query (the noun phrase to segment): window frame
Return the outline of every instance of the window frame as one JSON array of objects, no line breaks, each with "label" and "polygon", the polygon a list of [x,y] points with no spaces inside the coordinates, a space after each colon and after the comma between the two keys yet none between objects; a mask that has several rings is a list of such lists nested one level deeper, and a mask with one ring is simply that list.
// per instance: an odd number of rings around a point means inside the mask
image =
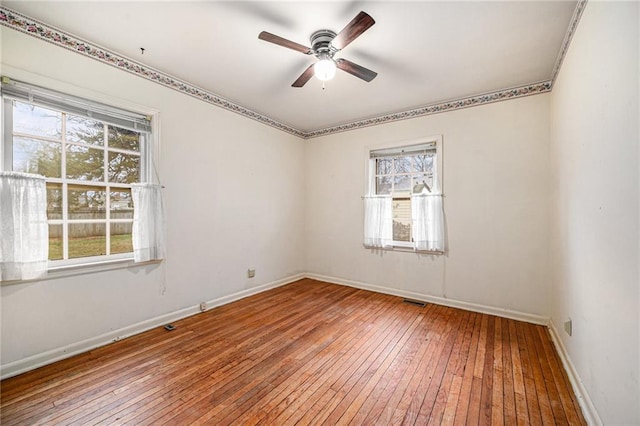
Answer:
[{"label": "window frame", "polygon": [[[142,133],[139,148],[140,179],[136,182],[158,182],[156,167],[159,150],[159,111],[132,104],[120,99],[83,91],[76,93],[59,92],[48,87],[54,87],[58,84],[51,81],[42,86],[34,86],[2,76],[3,85],[11,83],[34,88],[86,106],[102,108],[98,114],[104,115],[105,108],[109,111],[122,112],[145,117],[149,122],[149,128],[140,130],[129,129]],[[14,136],[13,105],[14,100],[71,115],[81,115],[74,111],[14,95],[3,90],[0,97],[0,112],[1,132],[3,139],[0,149],[0,170],[13,170],[13,140]],[[131,252],[82,257],[48,261],[48,272],[58,272],[85,270],[92,272],[104,269],[113,269],[118,264],[133,264],[133,250]],[[133,183],[125,183],[109,182],[107,169],[105,166],[103,179],[99,181],[85,181],[77,179],[68,179],[65,175],[58,178],[46,178],[46,182],[62,185],[63,197],[68,197],[64,189],[73,184],[101,187],[107,192],[104,219],[97,219],[96,223],[105,224],[105,251],[110,250],[110,228],[115,223],[133,223],[133,219],[110,219],[110,193],[119,188],[131,188]],[[60,141],[64,150],[66,146],[79,146],[102,150],[105,156],[103,165],[108,163],[108,153],[122,153],[130,155],[129,151],[116,148],[110,148],[105,144],[92,146],[86,143],[76,143],[68,140],[65,146],[66,135],[63,123]],[[91,218],[76,222],[68,217],[68,207],[62,210],[62,219],[48,219],[48,225],[63,225],[63,239],[67,238],[68,225],[75,223],[92,223]],[[108,137],[106,133],[110,125],[119,128],[128,128],[113,122],[104,120],[102,116],[98,118],[89,117],[103,124],[105,142]],[[64,153],[61,159],[61,168],[65,160]],[[36,140],[47,140],[46,136]],[[18,131],[16,136],[23,136]],[[33,135],[23,135],[29,138]],[[63,243],[66,247],[69,243]]]},{"label": "window frame", "polygon": [[[426,137],[402,141],[388,141],[376,144],[367,145],[364,152],[365,160],[365,184],[364,193],[368,195],[376,195],[376,158],[371,157],[372,152],[381,150],[398,151],[415,149],[416,146],[435,143],[436,158],[434,162],[435,170],[433,174],[433,186],[432,191],[436,194],[444,194],[443,189],[443,140],[442,135],[435,135]],[[386,250],[409,251],[414,252],[415,244],[411,241],[405,241],[393,240],[391,246],[381,249]],[[442,253],[438,251],[419,251],[422,253]],[[392,200],[408,198],[406,197],[394,197],[391,194]]]}]

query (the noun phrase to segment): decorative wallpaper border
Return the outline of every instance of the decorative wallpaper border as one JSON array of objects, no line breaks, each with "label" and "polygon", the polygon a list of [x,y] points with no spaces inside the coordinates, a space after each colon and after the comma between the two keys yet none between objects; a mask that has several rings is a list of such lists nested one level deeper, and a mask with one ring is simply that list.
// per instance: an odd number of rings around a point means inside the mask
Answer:
[{"label": "decorative wallpaper border", "polygon": [[489,93],[422,107],[415,109],[348,123],[328,128],[306,133],[306,138],[316,137],[380,124],[423,116],[475,106],[547,92],[551,91],[552,81],[547,81],[498,91]]},{"label": "decorative wallpaper border", "polygon": [[108,50],[29,17],[2,6],[0,6],[0,24],[27,34],[99,61],[106,64],[128,72],[212,104],[300,137],[305,137],[305,133],[237,104],[220,97],[212,93],[170,75]]},{"label": "decorative wallpaper border", "polygon": [[563,42],[561,50],[557,58],[552,75],[551,80],[552,86],[554,84],[569,47],[571,41],[576,30],[578,24],[586,6],[588,0],[578,0],[577,4],[568,29]]},{"label": "decorative wallpaper border", "polygon": [[588,0],[579,0],[554,68],[551,80],[526,85],[426,106],[414,109],[356,121],[308,132],[301,131],[265,116],[163,72],[152,68],[29,17],[0,5],[0,24],[99,61],[175,90],[283,131],[305,139],[402,120],[522,97],[549,92],[552,88],[578,23]]}]

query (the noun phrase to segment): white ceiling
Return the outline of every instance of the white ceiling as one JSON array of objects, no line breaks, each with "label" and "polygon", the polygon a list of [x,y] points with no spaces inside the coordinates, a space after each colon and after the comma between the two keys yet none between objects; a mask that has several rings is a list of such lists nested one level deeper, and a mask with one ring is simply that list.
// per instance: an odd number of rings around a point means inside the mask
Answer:
[{"label": "white ceiling", "polygon": [[[551,80],[577,1],[474,1],[470,2],[396,1],[255,2],[185,1],[138,2],[110,1],[5,1],[2,5],[186,81],[207,91],[304,132],[308,132],[364,119],[413,109],[432,104],[534,83]],[[341,71],[323,90],[319,80],[313,79],[302,88],[292,88],[291,84],[314,61],[312,57],[258,39],[258,34],[264,30],[308,46],[311,33],[324,27],[339,32],[361,9],[372,16],[377,23],[337,55],[378,72],[377,76],[370,84]]]}]

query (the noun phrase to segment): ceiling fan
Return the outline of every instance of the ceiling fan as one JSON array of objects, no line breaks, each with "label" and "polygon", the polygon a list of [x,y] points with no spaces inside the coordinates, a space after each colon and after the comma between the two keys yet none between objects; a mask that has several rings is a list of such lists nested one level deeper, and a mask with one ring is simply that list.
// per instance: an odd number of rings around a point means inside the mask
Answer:
[{"label": "ceiling fan", "polygon": [[292,85],[292,87],[303,87],[314,75],[323,82],[332,79],[338,68],[367,82],[372,81],[378,74],[373,71],[342,58],[334,59],[334,55],[343,49],[368,29],[375,24],[374,18],[362,11],[338,33],[325,29],[316,31],[310,36],[311,48],[283,38],[265,31],[259,33],[259,39],[269,42],[309,55],[314,55],[318,60],[304,71]]}]

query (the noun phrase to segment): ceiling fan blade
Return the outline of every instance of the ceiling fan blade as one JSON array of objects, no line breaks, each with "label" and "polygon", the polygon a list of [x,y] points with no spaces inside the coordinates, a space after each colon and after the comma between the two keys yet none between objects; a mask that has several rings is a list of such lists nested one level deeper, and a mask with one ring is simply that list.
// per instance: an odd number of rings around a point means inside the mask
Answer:
[{"label": "ceiling fan blade", "polygon": [[302,87],[313,77],[314,73],[314,67],[315,63],[309,66],[292,85],[292,87]]},{"label": "ceiling fan blade", "polygon": [[375,24],[375,20],[365,12],[361,11],[349,24],[342,29],[332,41],[330,45],[339,50],[344,49],[349,44],[369,28]]},{"label": "ceiling fan blade", "polygon": [[259,39],[279,45],[305,54],[311,54],[312,50],[308,47],[283,38],[265,31],[262,31],[259,35]]},{"label": "ceiling fan blade", "polygon": [[341,59],[336,60],[337,69],[338,68],[359,78],[367,82],[372,81],[377,75],[377,73],[364,67],[363,67],[345,59],[339,58]]}]

